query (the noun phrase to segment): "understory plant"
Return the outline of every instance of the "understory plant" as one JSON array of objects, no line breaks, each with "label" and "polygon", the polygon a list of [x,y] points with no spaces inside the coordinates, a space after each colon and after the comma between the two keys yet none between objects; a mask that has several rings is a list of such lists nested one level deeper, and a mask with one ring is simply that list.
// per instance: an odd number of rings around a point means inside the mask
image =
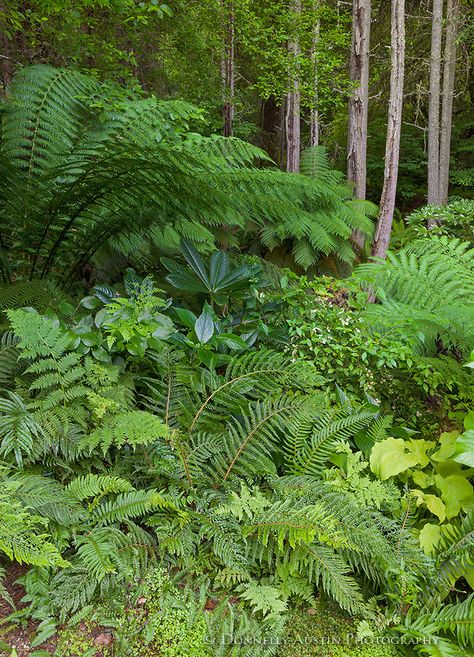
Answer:
[{"label": "understory plant", "polygon": [[[9,310],[10,333],[1,361],[5,387],[1,409],[1,494],[11,510],[1,531],[15,537],[15,523],[30,529],[21,547],[0,542],[4,556],[31,564],[22,580],[27,608],[15,614],[16,623],[29,616],[39,623],[34,648],[56,633],[61,622],[76,623],[86,619],[114,625],[118,650],[154,651],[172,626],[176,626],[166,643],[169,656],[191,642],[197,655],[274,655],[278,648],[269,638],[282,635],[287,614],[295,602],[314,605],[320,590],[356,618],[368,619],[396,637],[422,635],[446,645],[447,656],[457,641],[461,651],[473,638],[461,625],[470,613],[469,597],[458,603],[448,589],[463,575],[453,567],[443,586],[437,570],[441,557],[420,545],[420,524],[406,521],[420,496],[405,479],[387,482],[374,465],[384,445],[406,441],[417,457],[409,466],[425,468],[435,447],[383,413],[374,396],[363,399],[329,388],[317,362],[249,344],[243,350],[229,350],[220,359],[222,344],[208,345],[212,359],[190,359],[189,336],[182,340],[176,311],[151,280],[128,272],[122,292],[107,286],[98,287],[82,301],[83,315],[79,322],[41,315],[32,309]],[[166,607],[151,607],[154,587],[174,573],[183,573],[177,602],[172,584]],[[448,539],[465,541],[462,521],[442,544],[449,553]],[[250,634],[261,638],[249,653],[243,639]],[[143,635],[140,618],[157,619]],[[142,581],[135,593],[125,602],[124,591]],[[435,585],[439,591],[437,607],[430,595]],[[426,473],[421,470],[409,479],[418,482]],[[469,564],[470,551],[463,551],[462,564]],[[222,640],[224,634],[234,637],[230,643]]]}]

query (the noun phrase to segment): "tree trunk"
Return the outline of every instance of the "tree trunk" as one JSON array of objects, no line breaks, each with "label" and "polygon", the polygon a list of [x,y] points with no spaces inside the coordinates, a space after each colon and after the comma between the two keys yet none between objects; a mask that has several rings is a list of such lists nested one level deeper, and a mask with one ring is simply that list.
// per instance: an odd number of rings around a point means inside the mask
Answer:
[{"label": "tree trunk", "polygon": [[444,205],[448,201],[449,183],[451,141],[452,117],[456,62],[456,40],[458,28],[460,6],[459,5],[459,0],[447,0],[446,33],[443,87],[442,110],[440,141],[439,184],[439,204]]},{"label": "tree trunk", "polygon": [[291,0],[291,9],[294,16],[297,29],[295,34],[288,43],[288,48],[290,55],[290,91],[287,95],[286,112],[287,171],[290,172],[298,172],[300,164],[300,144],[301,140],[300,135],[300,90],[299,67],[300,47],[298,35],[299,25],[299,21],[302,7],[301,0]]},{"label": "tree trunk", "polygon": [[234,5],[232,1],[222,0],[224,44],[221,63],[222,97],[223,135],[228,137],[233,135],[234,103],[235,89],[235,20]]},{"label": "tree trunk", "polygon": [[405,42],[405,0],[392,0],[391,19],[391,64],[390,93],[385,160],[384,181],[380,205],[379,216],[371,255],[385,258],[389,243],[396,198],[401,131],[403,104]]},{"label": "tree trunk", "polygon": [[439,205],[440,201],[439,192],[440,137],[441,62],[444,0],[433,0],[432,34],[431,39],[430,72],[429,95],[428,136],[428,189],[427,200],[429,205]]},{"label": "tree trunk", "polygon": [[[311,59],[314,73],[313,82],[314,93],[313,98],[313,107],[311,108],[310,119],[310,146],[318,146],[320,135],[318,101],[318,81],[317,58],[317,52],[320,33],[320,21],[317,17],[314,22],[311,52]],[[315,4],[315,9],[317,9],[317,1]]]},{"label": "tree trunk", "polygon": [[[353,0],[352,33],[352,39],[350,61],[350,78],[355,86],[349,102],[347,167],[347,178],[353,185],[353,198],[362,200],[366,199],[366,172],[367,136],[369,81],[370,43],[371,11],[371,0]],[[356,230],[352,237],[353,242],[361,249],[364,245],[363,236]]]}]

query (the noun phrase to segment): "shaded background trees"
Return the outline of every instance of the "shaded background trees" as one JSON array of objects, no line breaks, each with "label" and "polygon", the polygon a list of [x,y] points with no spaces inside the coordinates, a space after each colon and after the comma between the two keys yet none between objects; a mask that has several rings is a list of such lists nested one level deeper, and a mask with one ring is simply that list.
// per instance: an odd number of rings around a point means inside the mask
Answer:
[{"label": "shaded background trees", "polygon": [[[345,170],[355,186],[355,198],[367,197],[378,204],[382,192],[390,68],[390,4],[379,0],[346,2],[339,0],[254,0],[194,0],[190,2],[149,0],[139,3],[134,0],[71,1],[12,0],[0,4],[1,55],[0,60],[0,89],[4,94],[15,70],[30,62],[81,68],[101,79],[117,81],[137,91],[155,92],[159,98],[187,100],[207,110],[201,131],[242,137],[265,149],[282,169],[297,170],[299,150],[319,142],[328,148],[332,163]],[[474,57],[472,33],[473,5],[467,0],[407,0],[405,10],[406,36],[406,73],[396,208],[405,213],[427,201],[444,203],[448,197],[447,180],[451,179],[451,195],[470,195],[473,187],[474,126],[471,118],[473,98],[471,70]],[[353,159],[359,152],[364,160],[365,119],[368,117],[367,167]],[[353,19],[358,32],[359,45],[351,41]],[[370,49],[368,31],[371,8]],[[363,42],[363,52],[354,53]],[[367,71],[370,52],[370,81]]]}]

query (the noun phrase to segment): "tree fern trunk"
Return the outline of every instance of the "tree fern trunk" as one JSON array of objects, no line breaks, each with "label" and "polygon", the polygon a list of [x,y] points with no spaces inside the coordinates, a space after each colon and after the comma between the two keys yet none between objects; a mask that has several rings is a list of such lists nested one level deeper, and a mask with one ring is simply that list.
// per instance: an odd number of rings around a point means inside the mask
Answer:
[{"label": "tree fern trunk", "polygon": [[453,102],[456,64],[456,40],[458,29],[460,7],[459,0],[448,0],[447,5],[445,55],[443,85],[442,112],[440,142],[439,183],[439,203],[445,205],[448,199],[452,121]]},{"label": "tree fern trunk", "polygon": [[385,160],[384,181],[380,206],[379,216],[371,255],[384,258],[388,249],[395,206],[397,186],[403,103],[405,40],[405,0],[392,0],[391,39],[391,66],[390,93]]},{"label": "tree fern trunk", "polygon": [[[353,198],[365,200],[366,195],[366,171],[367,137],[369,78],[371,7],[371,0],[353,0],[352,33],[352,39],[350,59],[350,79],[356,86],[349,101],[348,144],[347,161],[347,178],[354,186]],[[352,237],[353,242],[361,249],[364,244],[363,236],[356,230]]]}]

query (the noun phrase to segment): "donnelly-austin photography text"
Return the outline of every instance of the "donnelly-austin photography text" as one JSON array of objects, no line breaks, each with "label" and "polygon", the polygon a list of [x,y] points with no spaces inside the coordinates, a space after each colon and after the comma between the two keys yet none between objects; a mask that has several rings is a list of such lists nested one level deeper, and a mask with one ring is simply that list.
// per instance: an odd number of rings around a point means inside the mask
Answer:
[{"label": "donnelly-austin photography text", "polygon": [[210,644],[241,645],[293,645],[297,646],[324,645],[330,646],[335,645],[356,645],[367,644],[390,645],[435,645],[437,642],[437,637],[389,636],[381,636],[359,637],[351,633],[340,636],[298,636],[289,638],[283,636],[265,637],[250,635],[244,635],[234,636],[230,634],[223,634],[220,638],[206,636],[206,643]]}]

